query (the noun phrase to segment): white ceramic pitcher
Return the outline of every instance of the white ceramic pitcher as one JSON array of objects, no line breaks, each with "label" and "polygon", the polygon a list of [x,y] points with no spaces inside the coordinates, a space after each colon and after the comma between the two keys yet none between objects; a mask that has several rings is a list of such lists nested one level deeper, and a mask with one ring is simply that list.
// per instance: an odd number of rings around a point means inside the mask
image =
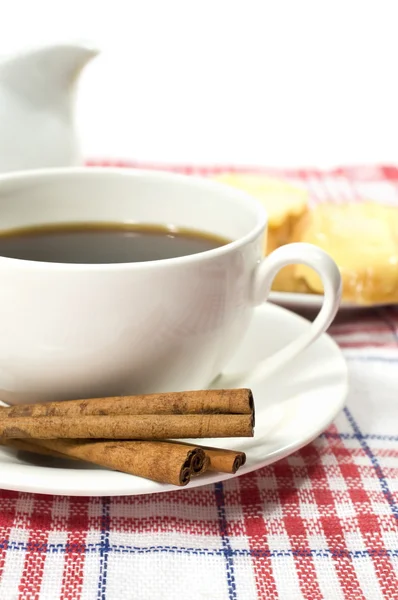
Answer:
[{"label": "white ceramic pitcher", "polygon": [[10,57],[0,60],[0,172],[64,166],[80,165],[82,161],[78,140],[74,126],[74,97],[75,85],[82,69],[99,52],[94,48],[85,44],[76,44],[70,43],[45,46],[24,51]]}]

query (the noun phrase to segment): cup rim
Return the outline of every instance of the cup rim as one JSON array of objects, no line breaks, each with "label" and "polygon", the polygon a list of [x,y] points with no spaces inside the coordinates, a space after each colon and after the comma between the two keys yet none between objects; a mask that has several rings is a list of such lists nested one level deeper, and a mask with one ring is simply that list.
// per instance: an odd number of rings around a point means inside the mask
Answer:
[{"label": "cup rim", "polygon": [[0,194],[2,185],[23,182],[34,182],[43,178],[47,180],[56,179],[61,176],[92,176],[105,175],[142,178],[147,177],[163,181],[188,182],[206,189],[218,191],[247,204],[251,207],[256,217],[256,224],[247,234],[220,247],[194,254],[177,257],[148,261],[117,263],[100,263],[96,264],[84,263],[62,263],[27,260],[0,256],[0,266],[4,265],[34,269],[64,271],[124,271],[171,267],[214,259],[239,249],[254,240],[266,229],[268,222],[266,210],[258,200],[247,192],[214,180],[203,177],[153,169],[141,169],[121,167],[82,166],[80,167],[62,167],[17,171],[0,174]]}]

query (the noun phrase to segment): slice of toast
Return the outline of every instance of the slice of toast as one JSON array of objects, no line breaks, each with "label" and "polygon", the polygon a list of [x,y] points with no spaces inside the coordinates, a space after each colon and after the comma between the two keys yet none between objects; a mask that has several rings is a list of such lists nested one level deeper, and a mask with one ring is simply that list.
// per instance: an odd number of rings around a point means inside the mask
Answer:
[{"label": "slice of toast", "polygon": [[[343,299],[359,304],[368,304],[398,302],[398,207],[385,206],[372,202],[336,204],[327,203],[314,207],[297,226],[294,237],[300,241],[314,244],[322,248],[332,256],[338,265],[343,279]],[[296,289],[307,287],[311,293],[323,293],[323,288],[319,276],[312,270],[304,265],[295,265],[293,275]]]},{"label": "slice of toast", "polygon": [[308,209],[308,194],[307,190],[280,179],[260,174],[240,172],[242,173],[222,173],[212,178],[218,181],[245,191],[262,203],[268,215],[268,237],[265,249],[267,254],[276,248],[290,241],[291,234],[297,222]]}]

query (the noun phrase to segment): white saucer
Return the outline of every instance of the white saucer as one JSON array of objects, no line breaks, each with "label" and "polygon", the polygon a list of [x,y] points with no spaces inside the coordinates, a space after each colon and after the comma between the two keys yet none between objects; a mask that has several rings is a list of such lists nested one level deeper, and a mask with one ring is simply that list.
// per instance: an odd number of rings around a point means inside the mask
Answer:
[{"label": "white saucer", "polygon": [[[290,310],[299,312],[304,311],[319,311],[322,305],[323,299],[323,295],[313,294],[281,292],[276,292],[272,291],[269,296],[269,301],[279,306],[286,308]],[[346,311],[368,310],[371,308],[386,306],[385,303],[366,305],[357,304],[343,300],[340,305],[339,312]]]},{"label": "white saucer", "polygon": [[[243,474],[267,465],[290,454],[315,438],[328,426],[342,408],[348,391],[346,363],[338,347],[329,336],[323,335],[317,342],[283,371],[252,386],[256,405],[256,422],[254,438],[207,440],[196,440],[204,445],[223,446],[245,451],[247,455],[247,463],[237,474]],[[180,489],[176,486],[160,484],[141,478],[113,471],[97,468],[84,463],[78,466],[73,462],[41,457],[26,453],[16,453],[10,449],[0,448],[0,488],[28,492],[77,496],[132,495],[161,492]],[[267,304],[257,310],[246,337],[233,359],[225,370],[227,377],[253,366],[258,362],[302,333],[309,324],[306,320],[271,304]],[[221,473],[209,473],[192,481],[187,487],[195,487],[227,479],[234,476]],[[240,386],[245,388],[245,381],[241,381]],[[222,388],[222,379],[217,383]]]}]

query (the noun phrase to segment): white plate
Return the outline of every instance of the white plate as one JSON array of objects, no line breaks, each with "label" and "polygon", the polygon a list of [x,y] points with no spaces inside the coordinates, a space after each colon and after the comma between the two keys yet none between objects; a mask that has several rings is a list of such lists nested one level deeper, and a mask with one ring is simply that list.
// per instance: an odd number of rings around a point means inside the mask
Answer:
[{"label": "white plate", "polygon": [[[315,438],[329,425],[343,406],[348,391],[346,363],[338,347],[329,336],[323,335],[317,342],[290,365],[284,371],[252,386],[256,405],[255,438],[199,440],[203,444],[237,449],[247,452],[247,463],[237,474],[243,474],[267,465],[290,454]],[[26,453],[16,453],[10,449],[0,448],[0,488],[28,492],[79,496],[96,495],[135,495],[180,489],[175,486],[160,484],[141,478],[113,471],[97,468],[87,464],[41,457]],[[227,377],[251,367],[302,333],[309,326],[306,320],[271,304],[266,304],[257,310],[247,334],[233,359],[225,370]],[[208,473],[192,481],[187,487],[195,487],[227,479],[234,476],[221,473]],[[245,381],[240,381],[240,386],[245,388]],[[222,377],[218,384],[222,388]]]},{"label": "white plate", "polygon": [[[316,311],[322,307],[323,295],[298,293],[278,292],[271,292],[269,296],[269,301],[279,306],[298,312],[306,310]],[[343,300],[340,305],[339,311],[346,310],[368,310],[371,308],[384,306],[388,305],[384,303],[368,305],[361,305],[346,301]]]}]

